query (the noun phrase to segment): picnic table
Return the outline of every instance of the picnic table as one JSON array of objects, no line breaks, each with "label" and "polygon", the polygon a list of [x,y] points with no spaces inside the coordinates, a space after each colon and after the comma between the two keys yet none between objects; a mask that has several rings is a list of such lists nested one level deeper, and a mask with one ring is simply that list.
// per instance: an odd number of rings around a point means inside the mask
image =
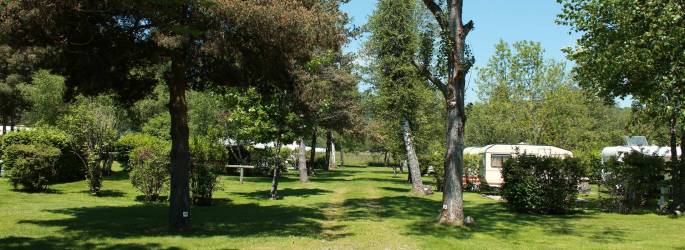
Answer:
[{"label": "picnic table", "polygon": [[250,169],[254,169],[255,167],[251,165],[226,165],[227,168],[239,168],[240,176],[240,184],[243,184],[244,170],[244,169],[248,168]]}]

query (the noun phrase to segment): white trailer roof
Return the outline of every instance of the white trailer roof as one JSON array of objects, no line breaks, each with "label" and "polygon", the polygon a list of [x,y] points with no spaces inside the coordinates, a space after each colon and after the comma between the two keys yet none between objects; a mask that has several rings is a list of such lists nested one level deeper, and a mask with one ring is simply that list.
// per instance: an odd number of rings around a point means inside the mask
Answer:
[{"label": "white trailer roof", "polygon": [[469,147],[464,150],[464,154],[481,154],[485,153],[498,154],[517,154],[515,153],[524,154],[542,156],[551,156],[558,155],[573,156],[572,152],[564,149],[552,146],[542,145],[516,144],[494,144],[481,147]]}]

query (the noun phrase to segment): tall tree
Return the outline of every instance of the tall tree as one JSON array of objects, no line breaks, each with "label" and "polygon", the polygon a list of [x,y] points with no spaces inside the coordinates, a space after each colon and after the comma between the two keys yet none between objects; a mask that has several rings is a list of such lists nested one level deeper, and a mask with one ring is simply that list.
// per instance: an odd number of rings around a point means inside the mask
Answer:
[{"label": "tall tree", "polygon": [[[574,70],[576,78],[582,86],[592,90],[610,102],[617,97],[630,96],[654,110],[653,114],[659,114],[668,121],[670,138],[672,167],[671,172],[674,195],[673,207],[685,207],[685,164],[677,164],[677,133],[685,123],[685,45],[682,41],[685,37],[685,19],[682,14],[685,10],[685,4],[679,0],[645,1],[636,0],[620,1],[557,0],[564,6],[557,22],[571,27],[573,31],[581,34],[576,46],[565,51],[570,59],[576,62]],[[680,146],[685,150],[685,145]]]},{"label": "tall tree", "polygon": [[462,19],[463,0],[446,0],[444,7],[434,0],[422,0],[433,15],[446,45],[444,51],[447,61],[447,84],[437,75],[430,72],[428,65],[424,64],[417,65],[426,78],[443,93],[446,105],[447,119],[447,148],[444,167],[445,175],[445,185],[443,193],[443,205],[438,219],[439,223],[461,226],[464,221],[462,188],[464,136],[466,118],[464,101],[465,93],[465,78],[474,61],[467,47],[466,38],[474,27],[474,23],[470,21],[465,24]]},{"label": "tall tree", "polygon": [[495,51],[486,65],[478,70],[476,84],[479,101],[468,108],[469,122],[467,129],[471,132],[466,135],[467,144],[476,145],[484,145],[502,143],[514,144],[523,143],[552,145],[575,151],[588,151],[619,144],[628,122],[624,114],[611,112],[615,107],[603,104],[600,100],[581,88],[572,79],[564,64],[551,59],[544,59],[544,51],[539,43],[526,41],[515,42],[511,45],[501,41],[495,45]]},{"label": "tall tree", "polygon": [[412,186],[412,192],[419,194],[425,194],[419,166],[419,160],[417,155],[414,134],[417,113],[416,109],[421,106],[424,99],[420,96],[426,87],[413,64],[414,57],[418,50],[417,21],[415,14],[417,10],[416,0],[386,1],[378,1],[377,9],[371,17],[368,25],[371,33],[368,45],[374,59],[371,68],[374,76],[372,82],[379,97],[378,102],[381,106],[380,118],[397,124],[397,131],[401,131],[401,136],[408,161]]},{"label": "tall tree", "polygon": [[187,230],[190,222],[189,177],[190,158],[189,153],[186,94],[188,86],[237,85],[261,85],[266,92],[274,86],[292,84],[291,70],[293,62],[306,60],[312,48],[322,45],[337,46],[341,36],[337,16],[325,10],[338,1],[300,1],[296,0],[258,1],[223,0],[207,1],[184,0],[180,1],[42,1],[4,1],[0,3],[0,14],[2,39],[11,46],[42,46],[58,48],[59,54],[55,56],[53,68],[66,77],[68,86],[79,86],[79,90],[88,93],[100,92],[104,89],[115,89],[121,96],[133,99],[143,96],[157,82],[153,74],[147,71],[151,66],[164,65],[168,66],[164,79],[168,85],[172,143],[171,156],[171,182],[169,222],[173,230]]}]

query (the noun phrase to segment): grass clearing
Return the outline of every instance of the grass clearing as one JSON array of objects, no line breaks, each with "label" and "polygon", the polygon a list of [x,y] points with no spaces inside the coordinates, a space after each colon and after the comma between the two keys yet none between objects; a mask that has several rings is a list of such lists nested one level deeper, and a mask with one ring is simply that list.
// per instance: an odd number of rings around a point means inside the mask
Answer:
[{"label": "grass clearing", "polygon": [[209,207],[194,207],[191,214],[193,230],[183,235],[170,234],[167,229],[167,204],[145,204],[135,200],[140,194],[133,188],[124,172],[118,172],[104,182],[105,193],[101,198],[88,195],[86,182],[51,185],[51,193],[28,193],[13,191],[5,179],[0,179],[0,249],[57,249],[80,248],[113,249],[323,249],[501,249],[505,248],[524,249],[685,249],[685,220],[652,214],[630,215],[613,214],[587,210],[582,213],[564,216],[527,215],[510,213],[498,202],[484,198],[474,193],[465,193],[466,214],[476,217],[477,226],[470,228],[448,228],[434,223],[440,205],[441,193],[426,197],[411,196],[404,176],[393,177],[390,168],[348,166],[312,177],[310,183],[298,183],[295,171],[286,174],[279,185],[281,200],[267,200],[270,178],[246,177],[244,185],[238,184],[238,176],[224,176],[222,182],[224,189],[215,194],[216,204]]}]

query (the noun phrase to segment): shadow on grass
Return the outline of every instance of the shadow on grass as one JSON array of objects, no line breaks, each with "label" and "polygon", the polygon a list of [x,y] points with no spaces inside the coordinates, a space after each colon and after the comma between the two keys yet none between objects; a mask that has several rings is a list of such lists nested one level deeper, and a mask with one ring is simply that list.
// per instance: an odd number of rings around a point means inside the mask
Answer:
[{"label": "shadow on grass", "polygon": [[[327,193],[330,193],[330,191],[316,188],[312,189],[306,189],[308,188],[300,189],[295,189],[287,188],[282,190],[278,190],[279,196],[284,197],[294,196],[295,197],[306,197],[320,195]],[[266,190],[259,190],[252,192],[234,192],[231,194],[239,195],[247,198],[260,200],[262,199],[266,199],[270,198],[270,191]]]},{"label": "shadow on grass", "polygon": [[[320,209],[316,208],[289,206],[261,206],[257,204],[230,204],[226,202],[218,202],[214,206],[202,207],[194,207],[191,214],[193,228],[188,232],[184,233],[181,237],[197,237],[228,236],[235,237],[259,235],[265,237],[293,236],[308,237],[318,239],[330,239],[326,234],[340,229],[325,228],[319,221],[325,218]],[[75,208],[56,210],[47,210],[47,212],[68,215],[68,218],[48,220],[21,220],[19,224],[30,224],[45,227],[56,227],[63,231],[64,235],[70,235],[77,239],[117,238],[161,236],[173,235],[168,229],[166,217],[168,206],[160,204],[148,204],[124,207],[104,206]],[[79,242],[70,242],[71,238],[59,238],[52,241],[56,244],[61,244],[67,247],[73,245],[78,247]],[[0,239],[6,241],[10,239]]]},{"label": "shadow on grass", "polygon": [[63,194],[62,190],[54,189],[48,187],[47,189],[41,190],[31,190],[20,188],[12,188],[11,190],[15,192],[29,194]]},{"label": "shadow on grass", "polygon": [[499,202],[480,203],[465,201],[465,214],[475,218],[477,225],[472,227],[453,227],[438,225],[436,219],[441,207],[441,202],[420,197],[400,195],[373,199],[348,199],[341,205],[345,213],[340,220],[357,220],[380,221],[386,218],[401,219],[416,221],[408,226],[404,232],[408,235],[424,236],[429,235],[442,238],[470,238],[477,234],[485,234],[504,239],[517,239],[529,229],[534,228],[540,228],[546,235],[575,236],[598,242],[619,242],[624,240],[625,232],[615,228],[604,228],[600,234],[587,232],[570,223],[574,220],[596,216],[591,213],[584,213],[568,215],[543,215],[511,213]]},{"label": "shadow on grass", "polygon": [[125,249],[137,250],[150,249],[181,249],[179,248],[163,248],[158,244],[154,243],[138,244],[131,243],[123,244],[105,245],[101,244],[87,243],[82,239],[65,240],[61,238],[51,237],[39,238],[17,237],[0,238],[0,245],[4,250],[27,249],[43,249],[47,250],[56,249],[102,249],[106,250]]},{"label": "shadow on grass", "polygon": [[[127,194],[126,193],[118,190],[111,190],[107,189],[109,190],[101,190],[97,196],[98,197],[123,197]],[[90,195],[91,194],[90,191],[86,190],[82,190],[84,191],[79,191],[78,193],[88,194]]]}]

